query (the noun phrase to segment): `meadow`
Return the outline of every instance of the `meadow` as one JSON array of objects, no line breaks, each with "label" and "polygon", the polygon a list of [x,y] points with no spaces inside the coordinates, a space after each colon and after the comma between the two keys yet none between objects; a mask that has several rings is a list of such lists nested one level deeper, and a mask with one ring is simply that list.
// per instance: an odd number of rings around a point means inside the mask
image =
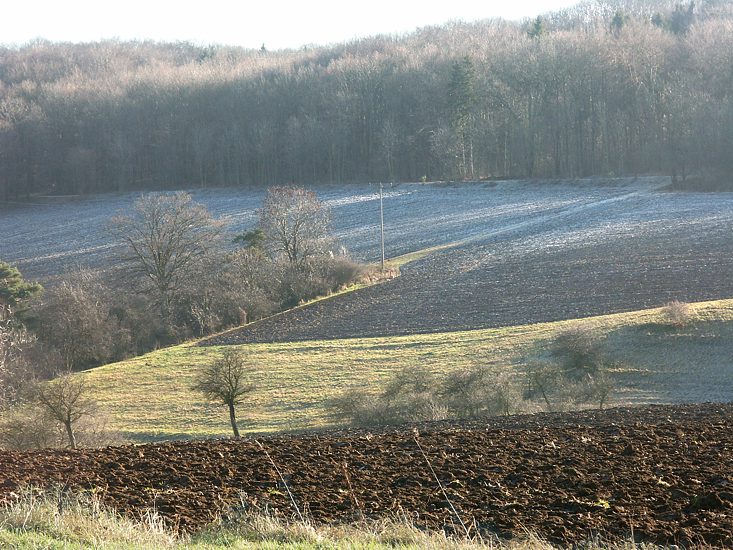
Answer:
[{"label": "meadow", "polygon": [[[527,362],[535,351],[547,347],[560,330],[576,325],[591,326],[605,337],[606,352],[617,363],[610,373],[618,385],[608,404],[684,403],[733,400],[733,299],[693,304],[693,321],[683,327],[668,327],[659,308],[574,320],[490,329],[401,336],[269,343],[241,344],[233,347],[242,350],[253,370],[249,379],[258,388],[239,406],[240,430],[253,433],[322,428],[334,425],[326,402],[348,388],[360,388],[367,394],[376,392],[393,374],[407,367],[420,366],[438,374],[478,365],[515,377],[521,383]],[[226,407],[207,401],[191,388],[198,367],[219,357],[229,346],[201,346],[191,342],[85,372],[111,427],[137,442],[174,438],[225,436],[230,433]]]}]

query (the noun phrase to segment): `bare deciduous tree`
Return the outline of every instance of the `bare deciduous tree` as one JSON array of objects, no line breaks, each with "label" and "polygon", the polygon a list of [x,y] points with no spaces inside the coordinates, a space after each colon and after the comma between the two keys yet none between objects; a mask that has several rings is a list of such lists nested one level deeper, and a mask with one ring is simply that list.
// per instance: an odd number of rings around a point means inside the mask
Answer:
[{"label": "bare deciduous tree", "polygon": [[66,373],[48,382],[39,384],[36,390],[36,400],[50,418],[61,425],[65,431],[71,448],[76,450],[77,442],[74,427],[77,422],[84,417],[91,416],[96,412],[97,408],[96,402],[89,395],[89,389],[83,376]]},{"label": "bare deciduous tree", "polygon": [[0,320],[0,407],[12,403],[15,399],[20,387],[31,376],[31,372],[26,372],[27,362],[23,360],[24,351],[35,343],[35,336],[22,327],[14,326],[11,320]]},{"label": "bare deciduous tree", "polygon": [[268,190],[262,207],[259,212],[260,229],[263,230],[265,247],[273,257],[284,256],[290,263],[302,265],[308,258],[329,252],[332,242],[330,231],[331,224],[329,209],[317,198],[315,193],[302,188],[290,187],[273,187]]},{"label": "bare deciduous tree", "polygon": [[115,234],[125,245],[121,258],[131,273],[144,277],[153,287],[157,294],[163,320],[169,319],[173,299],[186,270],[196,261],[203,256],[222,232],[222,224],[214,219],[204,206],[192,203],[191,194],[180,192],[173,195],[157,194],[142,195],[136,202],[132,214],[116,216],[112,221],[111,226]]},{"label": "bare deciduous tree", "polygon": [[252,370],[245,364],[245,360],[241,352],[234,350],[226,350],[222,357],[215,360],[201,369],[196,378],[193,389],[202,392],[206,398],[227,405],[234,437],[240,437],[236,419],[236,406],[246,394],[251,392],[255,389],[254,385],[247,383],[247,378]]},{"label": "bare deciduous tree", "polygon": [[103,363],[115,357],[116,352],[129,347],[130,335],[128,330],[120,326],[119,321],[112,312],[113,304],[109,290],[102,282],[97,273],[82,270],[71,275],[47,293],[45,302],[37,311],[39,322],[38,334],[41,340],[54,346],[59,352],[64,362],[64,370],[71,370]]}]

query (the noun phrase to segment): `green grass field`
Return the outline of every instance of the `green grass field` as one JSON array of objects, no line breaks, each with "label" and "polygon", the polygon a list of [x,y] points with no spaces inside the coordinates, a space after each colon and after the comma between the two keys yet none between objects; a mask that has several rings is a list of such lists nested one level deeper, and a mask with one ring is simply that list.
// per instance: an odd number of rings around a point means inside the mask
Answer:
[{"label": "green grass field", "polygon": [[[733,300],[693,304],[694,322],[679,328],[663,325],[660,310],[648,310],[597,317],[588,319],[484,330],[392,337],[245,345],[239,346],[252,365],[252,382],[258,387],[238,408],[241,431],[264,432],[325,427],[331,424],[325,402],[345,389],[356,386],[372,393],[393,373],[405,367],[419,365],[438,373],[480,364],[521,377],[527,358],[550,343],[557,331],[577,323],[590,323],[607,336],[606,352],[620,364],[611,372],[619,389],[611,396],[610,405],[657,402],[668,403],[730,400],[733,390]],[[88,371],[81,375],[87,377],[111,428],[118,430],[128,439],[139,442],[171,438],[225,436],[230,434],[226,407],[207,401],[190,389],[197,367],[218,357],[225,347],[200,347],[187,343]]]}]

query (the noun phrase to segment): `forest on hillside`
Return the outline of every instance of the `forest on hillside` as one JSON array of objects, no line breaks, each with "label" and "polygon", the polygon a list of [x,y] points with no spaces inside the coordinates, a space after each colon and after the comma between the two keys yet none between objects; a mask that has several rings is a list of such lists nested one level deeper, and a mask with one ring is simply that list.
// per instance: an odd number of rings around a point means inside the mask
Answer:
[{"label": "forest on hillside", "polygon": [[539,178],[661,173],[683,178],[692,173],[713,180],[730,180],[733,162],[733,1],[707,0],[681,4],[664,0],[612,0],[588,2],[526,22],[495,20],[427,27],[405,36],[379,36],[331,46],[275,51],[170,43],[108,41],[82,44],[37,42],[0,49],[0,201],[22,199],[38,193],[75,194],[124,190],[370,181],[406,181],[516,177]]}]

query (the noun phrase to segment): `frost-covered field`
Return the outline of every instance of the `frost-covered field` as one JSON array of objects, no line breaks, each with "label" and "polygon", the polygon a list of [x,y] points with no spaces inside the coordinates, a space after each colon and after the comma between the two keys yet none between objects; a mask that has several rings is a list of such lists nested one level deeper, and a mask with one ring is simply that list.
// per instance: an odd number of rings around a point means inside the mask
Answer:
[{"label": "frost-covered field", "polygon": [[[402,278],[313,310],[300,326],[273,328],[262,338],[281,339],[387,334],[483,327],[584,316],[660,305],[671,299],[700,300],[733,296],[733,193],[671,193],[659,190],[665,178],[606,180],[599,179],[570,182],[515,182],[463,184],[405,184],[385,189],[386,256],[394,256],[436,245],[452,243],[459,244],[406,267]],[[0,258],[17,265],[27,277],[44,279],[77,265],[103,266],[114,259],[114,247],[105,226],[113,214],[129,209],[137,195],[114,195],[54,204],[7,206],[0,209]],[[316,187],[319,197],[331,206],[336,233],[355,258],[374,262],[379,256],[379,210],[377,186]],[[207,205],[216,216],[228,220],[232,236],[254,226],[264,191],[222,189],[193,191],[194,199]]]},{"label": "frost-covered field", "polygon": [[[384,189],[387,256],[393,256],[435,245],[448,243],[501,231],[514,230],[528,223],[532,225],[550,223],[555,215],[569,212],[627,195],[635,185],[627,182],[619,187],[584,185],[545,185],[516,182],[507,182],[496,185],[486,184],[438,185],[405,184]],[[114,214],[129,211],[138,194],[107,195],[75,200],[57,200],[47,203],[0,205],[0,258],[18,265],[26,276],[34,278],[53,276],[79,265],[96,266],[113,258],[115,245],[107,230],[107,223]],[[315,187],[318,196],[331,207],[337,236],[357,259],[371,261],[379,258],[379,235],[378,186]],[[227,220],[232,236],[256,225],[256,211],[264,196],[263,190],[216,189],[193,191],[194,200],[205,204],[216,217]]]}]

